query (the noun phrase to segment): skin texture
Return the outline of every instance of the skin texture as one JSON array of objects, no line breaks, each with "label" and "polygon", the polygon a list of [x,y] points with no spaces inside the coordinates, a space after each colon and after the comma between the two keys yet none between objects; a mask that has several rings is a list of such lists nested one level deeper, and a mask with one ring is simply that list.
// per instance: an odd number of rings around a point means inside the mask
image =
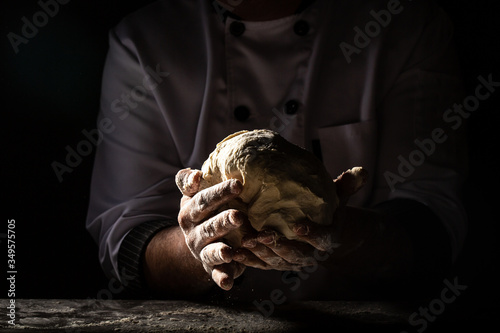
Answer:
[{"label": "skin texture", "polygon": [[[293,239],[297,236],[289,229],[289,224],[306,217],[319,224],[330,224],[333,219],[333,214],[338,205],[339,201],[332,178],[319,159],[306,150],[291,143],[275,132],[263,129],[249,131],[239,131],[228,136],[218,144],[201,167],[202,174],[199,190],[205,189],[228,179],[239,179],[244,185],[243,190],[237,199],[230,201],[222,210],[235,209],[245,213],[254,229],[260,230],[264,227],[271,228],[279,232],[289,239]],[[225,236],[228,245],[238,247],[245,230],[239,229]],[[184,177],[176,177],[176,183],[181,192],[185,190]],[[356,177],[357,173],[348,170],[352,177]],[[191,181],[191,175],[186,181]]]},{"label": "skin texture", "polygon": [[[241,193],[242,185],[238,180],[232,179],[199,191],[200,170],[183,169],[176,176],[183,178],[182,198],[178,218],[179,226],[168,228],[156,234],[147,246],[143,260],[143,267],[147,284],[156,294],[171,297],[186,297],[200,295],[216,285],[225,290],[230,290],[236,278],[242,274],[247,266],[267,270],[297,270],[310,265],[314,254],[328,254],[328,260],[321,263],[335,272],[339,271],[357,280],[371,280],[375,279],[398,280],[408,274],[412,260],[412,249],[407,233],[389,218],[373,211],[346,206],[349,197],[359,189],[358,178],[346,173],[336,179],[337,191],[341,205],[335,213],[333,223],[329,226],[320,226],[308,221],[298,221],[292,228],[299,240],[290,241],[271,230],[264,230],[247,235],[243,240],[242,247],[238,249],[231,248],[222,241],[224,235],[241,226],[249,223],[245,215],[235,209],[215,213],[221,206],[237,197]],[[243,19],[256,21],[276,19],[293,14],[300,4],[301,0],[217,0],[226,8]]]},{"label": "skin texture", "polygon": [[155,235],[148,245],[144,257],[144,268],[146,281],[153,290],[162,294],[173,295],[193,295],[206,290],[215,283],[223,289],[228,290],[232,287],[234,280],[244,272],[244,265],[231,260],[235,251],[219,240],[230,231],[248,222],[243,214],[234,210],[227,210],[215,215],[213,214],[220,206],[238,196],[242,189],[242,184],[236,180],[230,180],[199,192],[197,190],[199,183],[199,171],[183,170],[178,174],[191,179],[185,183],[193,186],[187,187],[181,200],[181,207],[178,217],[179,227],[171,227]]},{"label": "skin texture", "polygon": [[[198,192],[201,174],[199,170],[183,169],[176,176],[184,178],[183,196],[178,217],[180,227],[171,227],[155,235],[147,247],[144,257],[144,268],[146,281],[151,289],[160,295],[185,297],[198,295],[210,289],[215,284],[226,291],[231,289],[235,279],[243,273],[246,267],[253,267],[266,270],[297,270],[310,265],[315,253],[329,254],[328,259],[322,265],[358,280],[371,280],[375,277],[383,279],[399,279],[407,274],[411,260],[411,243],[403,230],[396,223],[378,213],[368,210],[343,206],[338,208],[331,226],[322,226],[306,221],[298,221],[293,228],[299,239],[291,241],[270,230],[264,230],[245,236],[241,249],[234,249],[222,242],[223,235],[249,222],[245,215],[235,210],[228,210],[215,214],[219,207],[238,196],[242,189],[242,184],[237,180],[231,179]],[[354,187],[351,177],[343,175],[336,179],[338,191],[348,191],[338,193],[342,203],[346,203]]]},{"label": "skin texture", "polygon": [[[215,215],[213,214],[219,207],[240,194],[242,189],[242,184],[236,180],[231,180],[199,192],[192,196],[184,195],[181,201],[181,208],[178,219],[181,228],[184,234],[187,246],[195,258],[201,262],[205,270],[220,287],[227,290],[232,287],[233,279],[241,275],[245,266],[233,261],[233,249],[221,241],[228,232],[239,227],[243,224],[248,222],[243,214],[235,210],[227,210]],[[199,177],[194,177],[193,187],[199,186]]]}]

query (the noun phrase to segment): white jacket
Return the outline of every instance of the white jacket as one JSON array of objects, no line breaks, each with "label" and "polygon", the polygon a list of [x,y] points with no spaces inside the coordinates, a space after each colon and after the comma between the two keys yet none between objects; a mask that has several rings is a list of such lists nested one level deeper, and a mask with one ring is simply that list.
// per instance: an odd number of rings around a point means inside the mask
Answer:
[{"label": "white jacket", "polygon": [[[122,240],[131,229],[149,220],[176,219],[181,195],[174,182],[175,173],[183,167],[199,168],[218,142],[229,134],[244,129],[270,128],[279,132],[290,141],[312,151],[320,146],[323,161],[333,178],[352,166],[364,166],[370,172],[370,181],[362,191],[349,204],[368,206],[395,198],[410,198],[428,205],[442,220],[448,230],[455,258],[461,248],[466,230],[466,217],[459,199],[459,188],[464,176],[462,129],[454,130],[442,116],[454,103],[461,103],[461,84],[452,48],[452,29],[450,21],[441,10],[425,1],[406,1],[318,0],[298,14],[273,21],[257,22],[239,21],[231,17],[224,20],[221,8],[206,0],[166,0],[155,2],[125,18],[110,34],[110,47],[104,71],[99,127],[104,136],[96,154],[87,227],[98,243],[100,260],[105,272],[118,276],[117,256]],[[440,142],[431,143],[435,129],[441,129]]]}]

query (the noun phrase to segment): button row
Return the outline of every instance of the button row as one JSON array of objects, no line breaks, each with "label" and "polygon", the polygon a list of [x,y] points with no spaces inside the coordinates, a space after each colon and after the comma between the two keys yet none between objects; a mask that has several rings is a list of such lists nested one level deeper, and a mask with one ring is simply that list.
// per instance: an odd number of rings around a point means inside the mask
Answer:
[{"label": "button row", "polygon": [[230,29],[230,33],[236,37],[238,37],[242,35],[246,29],[244,24],[242,22],[238,21],[233,21],[235,22],[232,22],[229,29]]},{"label": "button row", "polygon": [[[243,105],[240,105],[235,108],[233,112],[235,117],[238,121],[243,122],[247,120],[250,116],[250,111],[248,107]],[[300,105],[298,101],[294,100],[289,100],[291,101],[286,102],[284,108],[284,112],[288,115],[293,115],[297,113]]]},{"label": "button row", "polygon": [[[295,24],[293,28],[294,32],[299,36],[303,36],[307,35],[310,29],[310,27],[309,23],[303,20],[298,20]],[[242,36],[246,29],[245,24],[240,21],[235,21],[230,24],[229,30],[232,35],[236,37]]]}]

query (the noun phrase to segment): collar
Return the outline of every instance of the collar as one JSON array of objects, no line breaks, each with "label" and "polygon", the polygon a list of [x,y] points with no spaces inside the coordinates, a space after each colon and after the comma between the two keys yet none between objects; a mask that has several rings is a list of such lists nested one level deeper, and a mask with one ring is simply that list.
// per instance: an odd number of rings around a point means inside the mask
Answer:
[{"label": "collar", "polygon": [[[223,7],[215,0],[210,0],[212,4],[212,8],[221,19],[224,24],[226,23],[227,17],[230,17],[236,20],[242,21],[242,18],[234,14],[230,11]],[[297,15],[303,11],[312,4],[312,3],[317,0],[303,0],[300,4],[295,13],[293,14]]]}]

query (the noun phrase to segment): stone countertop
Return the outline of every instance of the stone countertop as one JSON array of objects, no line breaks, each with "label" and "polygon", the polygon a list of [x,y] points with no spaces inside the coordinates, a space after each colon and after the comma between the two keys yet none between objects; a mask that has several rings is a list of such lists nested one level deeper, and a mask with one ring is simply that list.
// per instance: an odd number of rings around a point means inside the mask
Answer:
[{"label": "stone countertop", "polygon": [[1,332],[300,332],[304,331],[313,332],[323,331],[328,332],[400,332],[408,328],[408,315],[416,309],[412,306],[388,302],[379,302],[305,301],[278,305],[271,311],[258,309],[254,304],[225,302],[217,304],[185,301],[137,300],[90,300],[26,299],[16,299],[15,326],[8,323],[8,300],[4,299],[2,305],[0,328]]}]

